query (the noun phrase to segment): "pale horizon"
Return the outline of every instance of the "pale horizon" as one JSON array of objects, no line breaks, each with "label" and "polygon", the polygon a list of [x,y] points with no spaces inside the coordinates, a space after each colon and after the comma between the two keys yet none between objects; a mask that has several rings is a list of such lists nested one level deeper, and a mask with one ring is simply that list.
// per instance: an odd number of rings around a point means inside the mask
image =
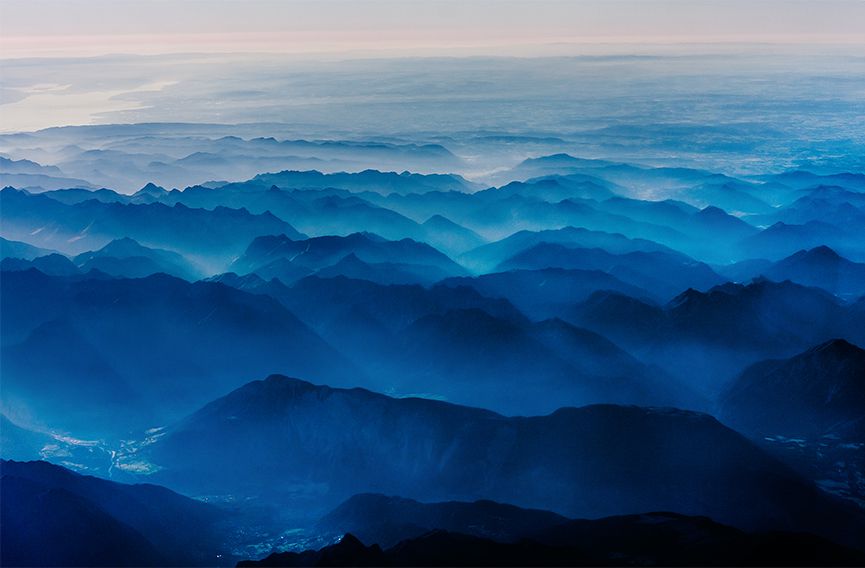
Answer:
[{"label": "pale horizon", "polygon": [[865,20],[865,2],[858,0],[774,0],[713,2],[706,0],[581,0],[572,3],[554,0],[480,0],[475,2],[370,0],[350,2],[343,0],[261,0],[220,2],[145,0],[96,1],[6,0],[0,6],[0,57],[6,59],[28,57],[76,57],[112,54],[241,53],[380,55],[530,55],[620,52],[648,46],[735,44],[865,46],[865,36],[856,25]]}]

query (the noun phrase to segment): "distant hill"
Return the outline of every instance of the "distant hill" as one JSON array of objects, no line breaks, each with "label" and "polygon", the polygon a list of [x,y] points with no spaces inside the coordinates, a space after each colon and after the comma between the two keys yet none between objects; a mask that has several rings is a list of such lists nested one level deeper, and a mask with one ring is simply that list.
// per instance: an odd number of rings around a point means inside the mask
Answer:
[{"label": "distant hill", "polygon": [[211,265],[220,265],[240,252],[255,237],[268,234],[285,234],[298,238],[303,237],[289,225],[270,214],[254,215],[245,210],[220,207],[210,210],[189,208],[183,205],[167,206],[159,203],[139,205],[135,204],[107,203],[91,200],[69,205],[54,200],[44,195],[33,195],[6,187],[0,193],[4,219],[3,234],[10,238],[23,238],[27,234],[27,241],[39,246],[57,249],[64,253],[75,254],[101,248],[116,238],[129,237],[144,245],[178,251]]},{"label": "distant hill", "polygon": [[[438,279],[436,275],[443,277],[464,274],[465,270],[445,255],[427,244],[405,239],[398,241],[390,241],[369,233],[356,233],[344,237],[340,236],[319,237],[307,239],[294,239],[284,235],[260,237],[252,241],[244,253],[230,267],[231,271],[241,274],[256,273],[266,279],[279,278],[288,284],[315,271],[327,269],[326,274],[358,277],[364,270],[358,263],[373,264],[387,264],[416,272],[427,272],[423,280],[431,282]],[[345,262],[348,255],[351,266],[344,266],[345,271],[333,267]]]},{"label": "distant hill", "polygon": [[608,290],[639,297],[646,294],[643,290],[625,282],[608,273],[598,270],[583,270],[556,268],[545,268],[534,270],[515,270],[486,274],[475,277],[454,277],[442,281],[441,285],[450,287],[465,286],[473,288],[487,297],[505,298],[531,317],[539,319],[554,317],[561,312],[563,307],[586,299],[594,292],[600,290]]},{"label": "distant hill", "polygon": [[645,291],[653,297],[666,300],[689,288],[707,289],[724,282],[723,278],[716,273],[706,264],[697,262],[685,256],[659,252],[637,251],[618,255],[609,253],[599,248],[574,248],[552,243],[541,243],[509,258],[498,266],[496,270],[559,268],[585,270],[600,270]]},{"label": "distant hill", "polygon": [[852,262],[841,256],[828,246],[820,246],[807,250],[801,250],[785,258],[773,263],[767,262],[758,264],[745,262],[731,268],[730,275],[742,280],[753,278],[761,275],[776,281],[790,280],[806,286],[818,287],[841,296],[857,297],[865,294],[865,263]]},{"label": "distant hill", "polygon": [[338,173],[326,174],[316,171],[286,171],[255,176],[251,181],[268,185],[274,185],[284,188],[338,188],[353,191],[372,191],[382,193],[416,193],[428,191],[472,191],[478,187],[460,176],[452,174],[430,174],[426,175],[406,172],[382,172],[372,169],[356,173]]},{"label": "distant hill", "polygon": [[0,258],[17,258],[27,260],[32,260],[38,257],[48,255],[56,252],[51,250],[33,246],[25,242],[15,241],[0,237]]},{"label": "distant hill", "polygon": [[39,423],[83,436],[104,436],[153,427],[185,414],[224,391],[243,384],[250,373],[261,374],[282,370],[328,377],[337,382],[360,374],[343,356],[275,300],[210,282],[191,283],[162,274],[140,279],[53,278],[35,270],[2,273],[2,341],[4,406],[13,405]]},{"label": "distant hill", "polygon": [[128,278],[140,278],[159,273],[163,273],[190,280],[196,280],[202,277],[203,273],[178,253],[161,249],[156,249],[143,246],[131,238],[123,237],[112,241],[97,251],[88,252],[77,255],[73,261],[83,273],[94,269],[111,275]]}]

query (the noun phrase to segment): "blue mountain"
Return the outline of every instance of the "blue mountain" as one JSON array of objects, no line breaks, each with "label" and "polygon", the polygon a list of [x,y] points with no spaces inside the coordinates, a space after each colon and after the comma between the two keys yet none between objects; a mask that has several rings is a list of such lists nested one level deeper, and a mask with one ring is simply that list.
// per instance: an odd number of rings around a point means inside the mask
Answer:
[{"label": "blue mountain", "polygon": [[669,510],[706,516],[747,529],[810,530],[840,542],[855,543],[863,525],[863,513],[826,495],[741,436],[707,415],[677,410],[604,405],[562,409],[547,416],[509,418],[488,411],[417,398],[391,398],[360,389],[334,389],[278,376],[249,384],[209,404],[168,430],[154,443],[143,449],[140,456],[161,467],[151,478],[189,490],[236,494],[240,491],[267,492],[272,504],[280,500],[311,508],[338,503],[356,493],[385,491],[420,500],[489,499],[510,502],[518,506],[546,509],[568,516],[596,517],[636,510]]}]

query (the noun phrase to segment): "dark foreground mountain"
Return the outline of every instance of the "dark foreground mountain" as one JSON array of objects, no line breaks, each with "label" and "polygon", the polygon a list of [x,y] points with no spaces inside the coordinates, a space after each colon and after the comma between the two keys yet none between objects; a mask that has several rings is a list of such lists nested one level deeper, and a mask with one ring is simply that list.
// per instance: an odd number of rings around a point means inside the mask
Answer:
[{"label": "dark foreground mountain", "polygon": [[193,492],[269,495],[272,503],[285,502],[308,508],[333,506],[355,493],[384,491],[422,500],[465,500],[490,499],[571,516],[594,517],[658,509],[706,516],[744,528],[811,530],[848,543],[863,529],[862,513],[826,495],[741,436],[707,415],[677,410],[604,405],[562,409],[548,416],[508,418],[488,411],[419,398],[395,399],[361,389],[334,389],[275,375],[264,381],[253,382],[202,408],[137,455],[161,469],[151,479]]},{"label": "dark foreground mountain", "polygon": [[748,534],[701,517],[690,517],[667,513],[651,513],[589,521],[573,521],[517,542],[498,542],[480,537],[439,530],[406,540],[384,550],[377,544],[366,546],[352,534],[346,534],[338,543],[316,551],[275,553],[260,561],[241,561],[237,567],[327,566],[623,566],[646,565],[675,566],[855,566],[865,561],[865,555],[812,535],[792,533],[768,533]]},{"label": "dark foreground mountain", "polygon": [[492,501],[424,503],[409,499],[378,494],[360,494],[352,497],[322,518],[315,526],[315,531],[335,538],[350,532],[366,544],[376,544],[388,548],[406,539],[419,537],[432,530],[444,530],[486,538],[502,542],[511,542],[567,522],[568,518],[546,511],[521,508]]},{"label": "dark foreground mountain", "polygon": [[791,437],[812,437],[832,434],[848,437],[865,437],[865,350],[844,340],[838,339],[821,344],[789,359],[764,361],[747,368],[737,379],[723,402],[722,418],[741,431],[762,435],[783,435]]},{"label": "dark foreground mountain", "polygon": [[225,519],[225,514],[210,505],[189,499],[164,488],[152,485],[126,485],[78,474],[46,462],[16,462],[3,460],[0,464],[0,490],[2,494],[2,530],[0,536],[0,562],[4,566],[107,566],[212,565],[218,563],[218,554],[224,554],[224,536],[220,525]]}]

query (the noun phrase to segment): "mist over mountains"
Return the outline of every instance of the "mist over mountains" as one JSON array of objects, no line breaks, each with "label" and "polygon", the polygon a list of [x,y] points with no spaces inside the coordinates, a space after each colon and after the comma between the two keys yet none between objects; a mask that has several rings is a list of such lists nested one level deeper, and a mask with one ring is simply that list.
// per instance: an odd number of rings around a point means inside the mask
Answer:
[{"label": "mist over mountains", "polygon": [[[865,175],[850,141],[823,138],[806,152],[782,129],[740,120],[758,111],[739,108],[717,127],[656,123],[644,115],[569,124],[574,108],[562,106],[559,127],[537,108],[512,130],[478,125],[471,101],[453,102],[455,90],[416,99],[419,108],[450,101],[442,127],[368,135],[361,116],[337,133],[316,130],[317,110],[305,138],[284,123],[155,122],[67,127],[0,135],[0,336],[2,475],[2,565],[11,565],[658,565],[861,564],[865,526]],[[510,111],[496,98],[489,120],[511,119],[539,96],[520,82]],[[660,62],[598,59],[596,77]],[[473,61],[477,69],[497,69],[503,79],[526,62]],[[590,61],[562,61],[562,73],[588,72]],[[361,94],[330,121],[372,104]],[[554,69],[546,59],[535,68],[539,90]],[[345,61],[322,70],[321,84],[331,85],[333,70],[353,67]],[[403,64],[382,61],[381,73],[405,76]],[[673,88],[686,99],[706,85]],[[757,148],[767,157],[737,168]],[[416,91],[413,83],[396,87],[400,98]],[[669,62],[673,75],[695,62]],[[659,89],[658,77],[645,80],[648,93]],[[833,104],[852,106],[848,92]],[[452,68],[439,60],[432,75]],[[810,112],[796,99],[797,117]]]}]

